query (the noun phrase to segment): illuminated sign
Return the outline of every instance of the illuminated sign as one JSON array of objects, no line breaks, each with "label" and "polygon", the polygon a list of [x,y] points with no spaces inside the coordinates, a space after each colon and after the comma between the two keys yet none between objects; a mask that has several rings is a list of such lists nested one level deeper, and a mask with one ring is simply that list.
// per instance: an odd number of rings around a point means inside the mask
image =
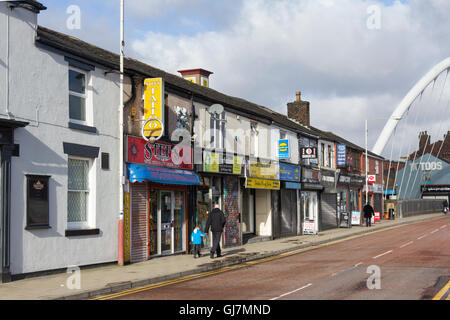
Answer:
[{"label": "illuminated sign", "polygon": [[289,159],[290,157],[289,139],[280,139],[278,145],[278,155],[279,159]]}]

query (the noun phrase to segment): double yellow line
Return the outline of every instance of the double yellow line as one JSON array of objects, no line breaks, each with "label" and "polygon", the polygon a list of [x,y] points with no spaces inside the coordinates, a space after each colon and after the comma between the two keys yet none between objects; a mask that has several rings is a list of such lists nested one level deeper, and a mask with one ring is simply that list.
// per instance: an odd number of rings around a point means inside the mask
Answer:
[{"label": "double yellow line", "polygon": [[[224,267],[214,271],[206,272],[185,277],[158,283],[146,286],[111,294],[94,298],[89,300],[107,300],[154,289],[157,288],[184,282],[191,280],[210,276],[255,265],[261,263],[283,258],[304,252],[318,249],[324,247],[361,237],[402,227],[411,224],[403,224],[394,226],[358,235],[352,236],[346,238],[308,247],[270,257],[247,262],[237,265],[228,267]],[[412,223],[412,224],[422,222],[422,221]],[[436,219],[442,218],[440,217]]]},{"label": "double yellow line", "polygon": [[[450,280],[433,298],[432,300],[441,300],[442,298],[445,294],[450,288]],[[450,294],[449,294],[446,299],[446,300],[450,300]]]}]

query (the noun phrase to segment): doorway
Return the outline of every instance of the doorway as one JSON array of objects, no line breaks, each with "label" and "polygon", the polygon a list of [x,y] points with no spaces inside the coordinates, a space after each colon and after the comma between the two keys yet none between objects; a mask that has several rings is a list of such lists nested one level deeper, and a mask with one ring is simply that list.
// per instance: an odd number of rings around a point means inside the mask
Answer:
[{"label": "doorway", "polygon": [[[150,194],[150,207],[149,217],[151,222],[152,222],[149,235],[150,250],[152,254],[163,255],[167,255],[185,251],[185,233],[186,229],[185,218],[185,192],[181,191],[152,191]],[[157,201],[156,205],[153,204],[155,197]]]}]

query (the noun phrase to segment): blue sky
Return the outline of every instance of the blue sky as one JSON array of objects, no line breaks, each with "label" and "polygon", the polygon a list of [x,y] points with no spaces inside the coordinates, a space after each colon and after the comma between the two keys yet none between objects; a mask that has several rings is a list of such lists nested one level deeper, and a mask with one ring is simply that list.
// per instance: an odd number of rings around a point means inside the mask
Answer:
[{"label": "blue sky", "polygon": [[[214,72],[210,82],[213,88],[224,93],[246,99],[284,113],[286,112],[286,103],[295,99],[295,91],[302,90],[302,96],[312,104],[311,123],[320,129],[332,131],[360,145],[364,144],[364,119],[389,117],[396,106],[413,85],[433,66],[450,55],[450,22],[446,14],[450,11],[450,1],[444,0],[264,0],[125,0],[125,54],[174,74],[180,69],[201,67]],[[119,49],[119,0],[41,0],[48,9],[40,14],[39,24],[118,53]],[[81,29],[72,31],[66,27],[67,9],[70,5],[78,5],[81,11]],[[374,4],[379,8],[380,28],[373,30],[368,27],[370,16],[366,10]],[[380,121],[371,128],[368,145],[373,145],[384,124]],[[428,122],[424,128],[414,127],[407,136],[416,139],[417,131],[437,127]],[[441,131],[432,135],[441,137]],[[267,83],[273,86],[268,90]]]}]

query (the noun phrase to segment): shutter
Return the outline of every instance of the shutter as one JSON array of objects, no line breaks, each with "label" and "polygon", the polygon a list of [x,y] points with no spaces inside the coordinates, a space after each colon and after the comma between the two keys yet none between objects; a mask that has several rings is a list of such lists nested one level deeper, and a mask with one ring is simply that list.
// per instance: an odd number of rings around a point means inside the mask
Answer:
[{"label": "shutter", "polygon": [[139,262],[147,260],[147,244],[148,240],[147,223],[147,189],[145,183],[132,184],[131,201],[132,210],[131,213],[131,262]]},{"label": "shutter", "polygon": [[374,211],[376,212],[380,212],[381,216],[383,214],[382,205],[382,195],[380,194],[374,194]]},{"label": "shutter", "polygon": [[286,189],[281,189],[281,219],[280,223],[281,227],[281,237],[295,236],[297,232],[296,233],[297,227],[297,201],[296,190]]},{"label": "shutter", "polygon": [[336,208],[337,208],[337,194],[322,193],[321,198],[321,211],[319,216],[320,226],[320,230],[330,230],[328,229],[338,228],[338,220]]}]

